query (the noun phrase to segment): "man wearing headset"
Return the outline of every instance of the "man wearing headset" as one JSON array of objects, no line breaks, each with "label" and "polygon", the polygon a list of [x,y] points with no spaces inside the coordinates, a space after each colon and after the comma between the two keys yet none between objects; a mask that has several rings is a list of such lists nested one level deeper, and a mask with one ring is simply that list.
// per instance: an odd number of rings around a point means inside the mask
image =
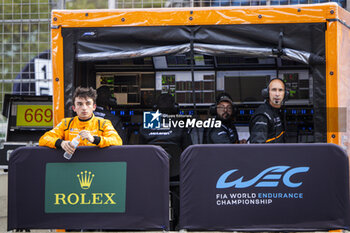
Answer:
[{"label": "man wearing headset", "polygon": [[210,144],[230,144],[239,143],[238,133],[234,124],[234,114],[233,103],[229,95],[225,93],[221,93],[217,98],[217,102],[215,111],[216,119],[222,121],[222,127],[218,128],[205,129],[205,143]]},{"label": "man wearing headset", "polygon": [[257,108],[250,121],[249,127],[250,133],[250,143],[285,143],[285,131],[283,123],[281,119],[281,107],[285,99],[286,95],[286,88],[283,80],[277,78],[273,78],[270,82],[266,90],[262,90],[262,95],[266,98],[265,103],[261,105]]},{"label": "man wearing headset", "polygon": [[116,99],[113,97],[109,87],[107,86],[102,86],[97,89],[96,109],[94,110],[94,114],[95,116],[110,120],[113,126],[118,133],[121,138],[123,142],[123,145],[127,145],[128,143],[127,133],[125,128],[123,126],[121,119],[117,116],[112,114],[110,110],[112,107],[116,107],[117,105]]}]

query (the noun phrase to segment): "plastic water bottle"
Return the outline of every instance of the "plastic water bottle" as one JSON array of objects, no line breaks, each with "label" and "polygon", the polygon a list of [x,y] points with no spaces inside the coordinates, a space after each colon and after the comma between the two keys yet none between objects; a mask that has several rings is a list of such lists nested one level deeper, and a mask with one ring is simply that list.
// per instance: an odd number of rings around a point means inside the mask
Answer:
[{"label": "plastic water bottle", "polygon": [[[77,135],[71,142],[71,143],[74,147],[75,148],[77,147],[80,141],[80,135]],[[63,156],[67,159],[70,160],[72,156],[72,154],[70,154],[67,152],[65,152]]]}]

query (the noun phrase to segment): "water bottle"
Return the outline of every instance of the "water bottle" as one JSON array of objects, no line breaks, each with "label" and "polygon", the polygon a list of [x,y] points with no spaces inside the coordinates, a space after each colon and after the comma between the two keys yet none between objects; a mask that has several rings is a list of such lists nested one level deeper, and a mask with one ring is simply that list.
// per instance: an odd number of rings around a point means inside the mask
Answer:
[{"label": "water bottle", "polygon": [[[77,147],[80,141],[80,135],[77,135],[71,142],[71,143],[74,147],[75,148]],[[72,156],[72,154],[70,154],[67,152],[65,152],[63,156],[67,159],[70,160]]]}]

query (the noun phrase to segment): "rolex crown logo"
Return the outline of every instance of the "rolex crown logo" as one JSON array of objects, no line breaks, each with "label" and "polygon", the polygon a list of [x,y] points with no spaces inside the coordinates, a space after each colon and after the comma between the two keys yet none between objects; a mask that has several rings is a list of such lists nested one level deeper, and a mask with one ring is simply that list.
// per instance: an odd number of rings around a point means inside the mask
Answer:
[{"label": "rolex crown logo", "polygon": [[80,185],[82,189],[89,189],[91,185],[93,179],[95,175],[93,174],[91,174],[90,170],[89,172],[85,171],[86,172],[80,172],[80,176],[79,174],[77,175]]}]

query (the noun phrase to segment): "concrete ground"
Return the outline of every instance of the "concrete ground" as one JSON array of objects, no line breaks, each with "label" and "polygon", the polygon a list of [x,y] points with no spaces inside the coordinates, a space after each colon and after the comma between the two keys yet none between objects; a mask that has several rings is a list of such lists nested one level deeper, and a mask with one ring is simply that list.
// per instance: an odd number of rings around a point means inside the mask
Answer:
[{"label": "concrete ground", "polygon": [[7,190],[7,173],[0,171],[0,232],[6,232],[7,230]]}]

